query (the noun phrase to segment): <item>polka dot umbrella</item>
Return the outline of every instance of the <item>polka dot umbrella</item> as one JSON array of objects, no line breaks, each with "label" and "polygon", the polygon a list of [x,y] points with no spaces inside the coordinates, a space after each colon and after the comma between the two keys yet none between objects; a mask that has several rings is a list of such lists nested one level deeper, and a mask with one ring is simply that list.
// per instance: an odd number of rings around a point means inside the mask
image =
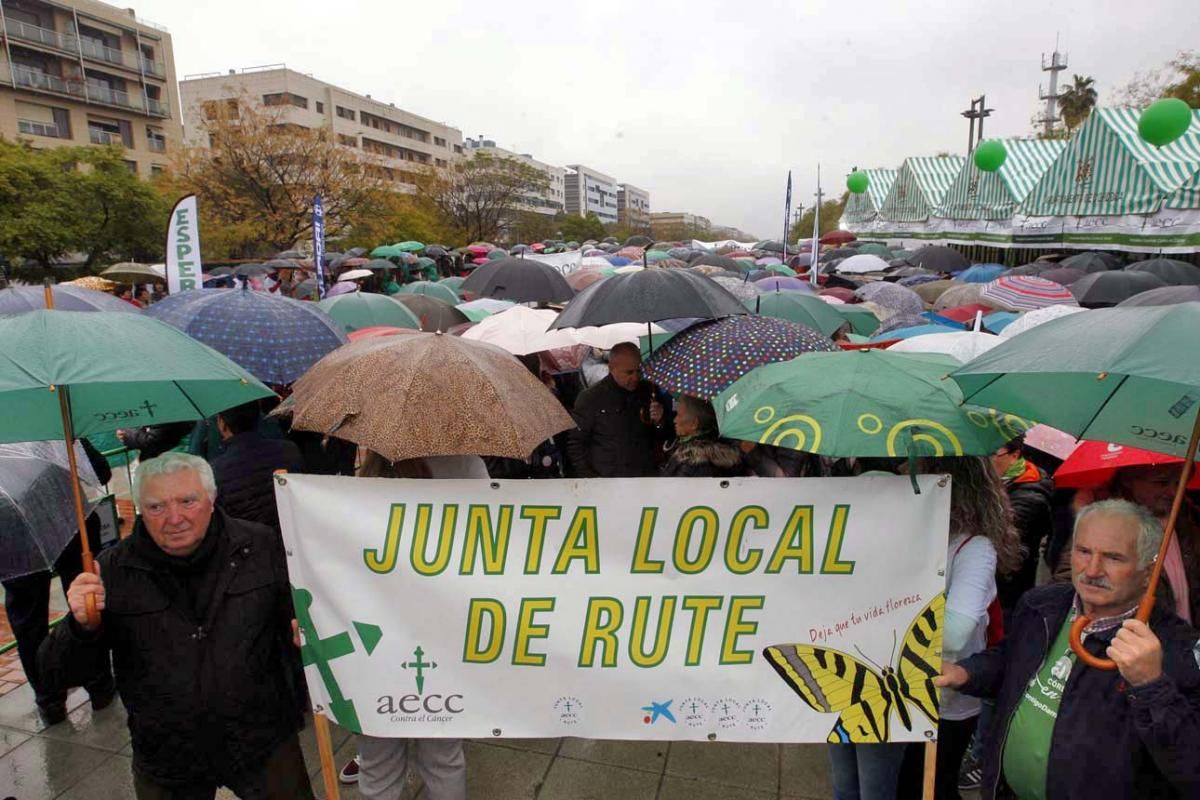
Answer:
[{"label": "polka dot umbrella", "polygon": [[770,317],[754,316],[732,316],[713,322],[696,325],[676,335],[652,355],[643,367],[646,378],[673,393],[684,393],[710,400],[743,375],[764,364],[785,361],[810,352],[831,352],[837,349],[830,340],[808,326]]}]

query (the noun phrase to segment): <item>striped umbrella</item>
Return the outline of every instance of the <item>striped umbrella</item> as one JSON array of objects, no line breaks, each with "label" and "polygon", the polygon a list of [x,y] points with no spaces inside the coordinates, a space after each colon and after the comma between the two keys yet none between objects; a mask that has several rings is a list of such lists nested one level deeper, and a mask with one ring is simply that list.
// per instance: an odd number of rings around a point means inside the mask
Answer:
[{"label": "striped umbrella", "polygon": [[981,293],[981,298],[992,301],[992,305],[1001,305],[1011,310],[1032,310],[1053,305],[1077,305],[1077,301],[1067,288],[1050,280],[1034,276],[1018,276],[1001,277],[985,285]]}]

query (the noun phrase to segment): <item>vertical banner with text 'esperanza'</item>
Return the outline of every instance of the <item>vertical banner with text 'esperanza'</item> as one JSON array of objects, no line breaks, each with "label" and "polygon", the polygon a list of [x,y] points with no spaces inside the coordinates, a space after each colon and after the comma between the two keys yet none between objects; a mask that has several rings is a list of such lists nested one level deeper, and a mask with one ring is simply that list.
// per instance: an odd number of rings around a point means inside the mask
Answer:
[{"label": "vertical banner with text 'esperanza'", "polygon": [[196,195],[188,195],[179,200],[170,212],[166,245],[166,273],[168,294],[173,294],[202,286],[202,267],[199,234],[199,225]]},{"label": "vertical banner with text 'esperanza'", "polygon": [[314,261],[319,299],[325,298],[324,260],[325,250],[325,218],[321,194],[315,194],[313,205],[313,239]]},{"label": "vertical banner with text 'esperanza'", "polygon": [[276,491],[312,701],[350,730],[392,737],[558,737],[778,742],[925,741],[936,736],[936,693],[930,680],[940,672],[940,619],[949,519],[949,480],[919,475],[921,494],[914,494],[909,478],[808,479],[505,481],[367,479],[293,474],[279,477]]}]

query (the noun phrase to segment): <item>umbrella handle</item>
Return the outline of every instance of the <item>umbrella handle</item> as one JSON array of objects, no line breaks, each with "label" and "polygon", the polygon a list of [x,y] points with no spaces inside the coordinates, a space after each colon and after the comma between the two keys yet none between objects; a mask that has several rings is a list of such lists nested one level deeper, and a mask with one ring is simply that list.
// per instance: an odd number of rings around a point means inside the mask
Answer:
[{"label": "umbrella handle", "polygon": [[[1187,486],[1195,466],[1197,448],[1200,443],[1200,410],[1198,410],[1173,502],[1157,555],[1144,593],[1136,613],[1136,619],[1148,624],[1155,603],[1157,589],[1171,542],[1175,534],[1176,523],[1181,510]],[[1083,663],[1090,667],[1110,671],[1118,669],[1113,661],[1092,655],[1083,648],[1081,638],[1082,631],[1090,622],[1090,618],[1081,614],[1073,623],[1070,632],[1070,647]]]}]

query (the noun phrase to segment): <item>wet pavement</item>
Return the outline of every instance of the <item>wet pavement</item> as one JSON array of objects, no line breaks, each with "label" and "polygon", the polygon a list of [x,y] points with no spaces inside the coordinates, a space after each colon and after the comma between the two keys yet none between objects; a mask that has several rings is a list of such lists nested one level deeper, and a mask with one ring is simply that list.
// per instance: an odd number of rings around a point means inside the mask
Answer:
[{"label": "wet pavement", "polygon": [[[565,738],[559,739],[468,741],[467,746],[468,796],[473,800],[597,800],[615,798],[622,800],[815,800],[833,797],[823,745],[752,745],[729,743],[603,741]],[[36,715],[31,690],[26,684],[0,698],[0,798],[14,797],[20,800],[122,800],[134,797],[130,769],[131,752],[124,711],[119,702],[94,714],[84,692],[78,689],[69,696],[69,720],[46,729]],[[307,763],[318,797],[324,797],[317,750],[310,726],[301,737]],[[333,742],[339,767],[355,753],[355,737],[334,725]],[[423,797],[418,779],[411,779],[404,800]],[[350,800],[360,797],[353,787],[342,787],[341,796]],[[219,798],[235,797],[224,791]]]}]

